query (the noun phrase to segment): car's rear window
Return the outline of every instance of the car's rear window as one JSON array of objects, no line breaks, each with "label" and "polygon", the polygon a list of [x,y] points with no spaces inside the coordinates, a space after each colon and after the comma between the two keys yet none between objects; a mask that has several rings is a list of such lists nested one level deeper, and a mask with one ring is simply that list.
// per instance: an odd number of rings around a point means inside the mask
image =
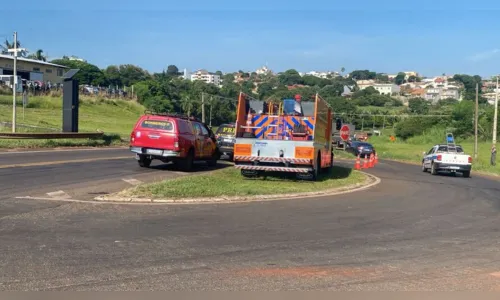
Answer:
[{"label": "car's rear window", "polygon": [[160,130],[171,131],[173,130],[173,125],[171,121],[161,120],[144,120],[141,125],[142,128],[156,129]]},{"label": "car's rear window", "polygon": [[217,133],[218,134],[235,134],[235,127],[226,126],[222,126],[218,128]]}]

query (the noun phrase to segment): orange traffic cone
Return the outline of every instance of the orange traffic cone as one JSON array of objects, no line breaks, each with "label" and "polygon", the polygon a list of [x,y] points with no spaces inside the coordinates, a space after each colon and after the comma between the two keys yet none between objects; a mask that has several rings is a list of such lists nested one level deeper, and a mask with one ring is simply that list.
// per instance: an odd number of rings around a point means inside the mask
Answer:
[{"label": "orange traffic cone", "polygon": [[368,158],[365,154],[363,165],[362,168],[365,169],[369,168],[369,165]]},{"label": "orange traffic cone", "polygon": [[360,170],[361,168],[360,159],[360,155],[358,155],[356,159],[356,160],[354,168],[356,170]]},{"label": "orange traffic cone", "polygon": [[369,159],[369,168],[373,168],[374,166],[374,161],[373,154],[374,153],[370,154]]},{"label": "orange traffic cone", "polygon": [[378,156],[376,152],[375,155],[375,165],[378,164]]}]

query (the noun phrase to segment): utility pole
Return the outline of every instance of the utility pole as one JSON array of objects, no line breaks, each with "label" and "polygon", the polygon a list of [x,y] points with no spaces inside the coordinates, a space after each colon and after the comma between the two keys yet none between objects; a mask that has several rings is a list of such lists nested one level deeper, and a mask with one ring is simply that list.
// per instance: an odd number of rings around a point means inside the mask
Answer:
[{"label": "utility pole", "polygon": [[13,62],[14,60],[13,69],[13,105],[12,126],[12,132],[15,133],[16,131],[16,94],[17,90],[16,90],[18,82],[17,77],[17,58],[18,52],[21,52],[26,50],[23,48],[17,48],[17,32],[14,32],[14,38],[13,49],[8,49],[7,51],[13,53],[14,57]]},{"label": "utility pole", "polygon": [[498,97],[499,81],[498,74],[496,77],[496,82],[495,101],[493,127],[493,136],[492,142],[496,147],[497,135],[497,123],[498,105]]},{"label": "utility pole", "polygon": [[209,122],[209,126],[212,127],[212,122],[211,124],[212,118],[212,108],[213,102],[213,98],[211,95],[210,100],[210,109],[209,116],[210,120]]},{"label": "utility pole", "polygon": [[17,32],[14,32],[14,55],[13,76],[13,106],[12,127],[12,132],[15,133],[16,131],[16,103],[17,83]]},{"label": "utility pole", "polygon": [[202,108],[201,106],[202,110],[202,122],[205,123],[205,105],[204,98],[204,94],[202,91]]},{"label": "utility pole", "polygon": [[474,159],[477,160],[478,154],[478,96],[479,86],[477,82],[476,85],[476,90],[475,107],[474,126],[474,137],[475,135],[474,142]]}]

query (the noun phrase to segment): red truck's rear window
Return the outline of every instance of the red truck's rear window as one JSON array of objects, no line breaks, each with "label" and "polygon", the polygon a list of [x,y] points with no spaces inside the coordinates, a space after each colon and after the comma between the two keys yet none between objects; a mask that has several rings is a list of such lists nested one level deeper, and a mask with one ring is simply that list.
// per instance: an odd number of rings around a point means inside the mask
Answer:
[{"label": "red truck's rear window", "polygon": [[173,126],[172,122],[168,121],[158,120],[144,120],[141,125],[142,128],[156,129],[159,130],[171,131],[173,130]]}]

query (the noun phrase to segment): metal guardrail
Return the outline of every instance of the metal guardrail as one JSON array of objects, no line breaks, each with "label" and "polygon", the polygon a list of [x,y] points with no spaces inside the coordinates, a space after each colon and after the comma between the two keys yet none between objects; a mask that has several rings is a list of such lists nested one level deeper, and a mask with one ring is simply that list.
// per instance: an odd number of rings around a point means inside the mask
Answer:
[{"label": "metal guardrail", "polygon": [[71,132],[67,133],[66,132],[52,133],[0,133],[0,139],[74,139],[97,138],[102,138],[104,134],[103,132],[91,133],[75,133]]}]

